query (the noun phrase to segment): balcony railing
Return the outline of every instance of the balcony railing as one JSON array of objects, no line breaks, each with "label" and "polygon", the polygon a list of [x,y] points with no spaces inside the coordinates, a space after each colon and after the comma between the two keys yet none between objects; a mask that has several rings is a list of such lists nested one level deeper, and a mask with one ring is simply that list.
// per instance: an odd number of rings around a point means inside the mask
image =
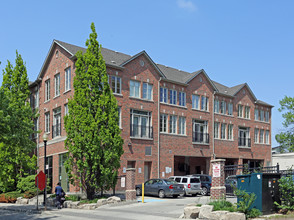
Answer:
[{"label": "balcony railing", "polygon": [[132,137],[141,138],[153,138],[153,127],[151,126],[147,126],[141,125],[131,124],[130,132],[130,136]]},{"label": "balcony railing", "polygon": [[57,124],[52,126],[52,138],[54,138],[58,136],[61,136],[61,123],[59,123]]},{"label": "balcony railing", "polygon": [[192,142],[199,143],[209,144],[209,135],[208,133],[194,132],[193,131]]},{"label": "balcony railing", "polygon": [[251,139],[249,138],[243,138],[239,137],[238,140],[238,146],[245,147],[251,147]]}]

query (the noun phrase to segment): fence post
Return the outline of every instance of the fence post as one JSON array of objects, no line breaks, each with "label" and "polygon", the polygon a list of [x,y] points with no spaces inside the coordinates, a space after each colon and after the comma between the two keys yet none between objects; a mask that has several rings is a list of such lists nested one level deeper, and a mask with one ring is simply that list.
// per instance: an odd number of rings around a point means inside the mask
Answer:
[{"label": "fence post", "polygon": [[131,201],[136,200],[136,196],[135,183],[135,173],[136,169],[134,168],[130,168],[126,169],[126,201]]}]

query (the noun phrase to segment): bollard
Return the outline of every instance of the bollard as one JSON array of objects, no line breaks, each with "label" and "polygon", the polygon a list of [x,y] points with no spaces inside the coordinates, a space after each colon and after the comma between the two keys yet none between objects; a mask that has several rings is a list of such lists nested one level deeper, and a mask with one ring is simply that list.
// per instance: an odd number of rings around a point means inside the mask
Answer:
[{"label": "bollard", "polygon": [[144,183],[142,183],[142,203],[144,203]]}]

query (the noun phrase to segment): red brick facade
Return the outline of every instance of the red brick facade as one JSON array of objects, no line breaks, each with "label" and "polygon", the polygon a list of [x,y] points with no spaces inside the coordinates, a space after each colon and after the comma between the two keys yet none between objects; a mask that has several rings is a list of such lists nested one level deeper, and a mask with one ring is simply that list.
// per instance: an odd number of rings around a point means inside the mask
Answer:
[{"label": "red brick facade", "polygon": [[[121,78],[121,94],[114,94],[121,109],[121,134],[124,141],[124,153],[121,159],[120,175],[126,175],[126,168],[136,168],[136,184],[142,183],[147,178],[168,177],[172,175],[177,175],[199,173],[210,173],[210,163],[211,157],[226,159],[226,164],[240,164],[250,162],[262,163],[266,165],[270,164],[271,152],[271,106],[265,103],[257,101],[249,87],[245,84],[233,95],[228,95],[224,92],[220,92],[203,70],[198,73],[186,83],[174,81],[167,78],[144,51],[120,65],[106,64],[109,76],[116,76]],[[75,70],[73,55],[63,46],[54,41],[37,80],[35,84],[39,89],[39,128],[41,132],[38,139],[39,153],[39,167],[43,170],[44,154],[42,137],[45,129],[45,113],[50,112],[50,130],[47,145],[47,155],[52,157],[52,169],[53,187],[59,182],[62,171],[60,164],[60,154],[65,153],[64,141],[66,137],[63,121],[65,113],[65,105],[73,95],[73,81]],[[139,138],[131,135],[131,110],[150,112],[150,122],[148,126],[152,126],[152,138]],[[207,143],[192,142],[194,121],[206,122]],[[61,107],[61,134],[56,137],[52,138],[53,110]],[[160,87],[168,89],[167,98],[168,103],[170,98],[169,89],[175,90],[177,94],[177,104],[174,105],[160,102]],[[192,109],[192,94],[200,96],[199,106],[201,103],[201,96],[208,97],[208,111]],[[264,140],[266,131],[268,131],[269,144],[254,144],[254,128],[264,130]],[[240,127],[249,128],[246,138],[251,138],[251,147],[241,147],[239,143]],[[221,123],[226,124],[226,136],[224,140],[220,138],[214,139],[214,121],[219,123],[219,135],[221,135]],[[140,83],[140,98],[130,97],[130,79]],[[226,114],[213,113],[214,100],[226,101]],[[269,112],[269,122],[254,120],[254,112],[256,108],[265,112]],[[152,100],[143,99],[143,83],[152,84]],[[159,132],[160,126],[160,113],[168,116],[167,133]],[[71,68],[71,90],[65,92],[65,72],[67,68]],[[238,116],[238,105],[243,105],[243,116],[246,106],[250,107],[250,120]],[[55,84],[54,77],[60,73],[60,96],[54,97]],[[176,134],[170,134],[170,115],[176,116]],[[179,117],[185,117],[185,134],[179,134]],[[50,99],[45,101],[45,81],[50,79]],[[179,92],[186,92],[186,106],[179,106]],[[233,124],[232,140],[228,140],[228,124]],[[233,116],[227,115],[228,103],[233,103]],[[70,185],[70,191],[77,191],[78,187]],[[152,147],[148,151],[146,156],[146,147]],[[118,189],[124,189],[118,182]],[[149,175],[146,174],[148,169]]]}]

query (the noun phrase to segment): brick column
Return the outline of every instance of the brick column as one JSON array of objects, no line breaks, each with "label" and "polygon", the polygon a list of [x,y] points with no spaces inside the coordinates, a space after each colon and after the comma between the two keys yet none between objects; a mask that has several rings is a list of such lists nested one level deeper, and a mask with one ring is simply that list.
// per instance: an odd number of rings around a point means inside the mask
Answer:
[{"label": "brick column", "polygon": [[225,199],[226,197],[225,178],[224,167],[225,163],[225,159],[218,159],[214,160],[211,160],[212,174],[212,186],[210,190],[211,199],[216,200],[221,199]]},{"label": "brick column", "polygon": [[135,173],[136,169],[134,168],[129,168],[127,169],[126,170],[126,194],[125,192],[126,197],[126,201],[129,201],[136,200],[136,196],[135,183]]}]

